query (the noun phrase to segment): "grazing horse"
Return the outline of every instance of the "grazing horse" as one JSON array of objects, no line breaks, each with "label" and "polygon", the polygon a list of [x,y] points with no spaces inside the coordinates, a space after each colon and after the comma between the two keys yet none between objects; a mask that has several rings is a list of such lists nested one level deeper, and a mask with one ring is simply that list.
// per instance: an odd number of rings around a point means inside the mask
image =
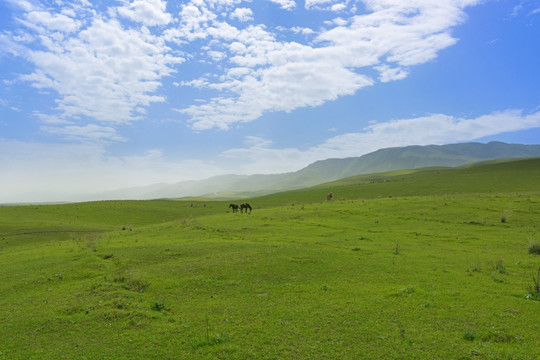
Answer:
[{"label": "grazing horse", "polygon": [[243,212],[244,208],[246,213],[248,212],[248,208],[250,213],[251,213],[252,209],[252,208],[249,203],[244,203],[240,205],[240,211]]},{"label": "grazing horse", "polygon": [[232,208],[233,213],[236,213],[238,211],[239,207],[240,206],[236,204],[232,204],[232,202],[229,206],[229,208]]},{"label": "grazing horse", "polygon": [[327,194],[327,200],[332,200],[333,199],[333,195],[331,191],[330,193]]}]

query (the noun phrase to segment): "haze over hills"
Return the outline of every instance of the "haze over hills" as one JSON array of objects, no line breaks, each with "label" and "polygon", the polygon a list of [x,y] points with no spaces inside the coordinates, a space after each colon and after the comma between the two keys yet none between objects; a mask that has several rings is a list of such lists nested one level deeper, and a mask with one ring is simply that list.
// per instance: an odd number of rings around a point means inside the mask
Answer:
[{"label": "haze over hills", "polygon": [[289,173],[266,175],[226,175],[213,177],[198,181],[186,181],[173,184],[155,184],[145,187],[131,188],[85,196],[89,200],[175,198],[191,196],[201,196],[219,198],[238,197],[247,197],[267,194],[279,191],[289,190],[307,187],[351,176],[398,170],[413,169],[435,166],[453,167],[476,162],[496,159],[533,157],[540,156],[540,145],[532,145],[510,144],[499,142],[491,142],[486,144],[480,143],[467,143],[444,145],[412,146],[381,149],[363,156],[339,159],[328,159],[315,162],[298,171]]}]

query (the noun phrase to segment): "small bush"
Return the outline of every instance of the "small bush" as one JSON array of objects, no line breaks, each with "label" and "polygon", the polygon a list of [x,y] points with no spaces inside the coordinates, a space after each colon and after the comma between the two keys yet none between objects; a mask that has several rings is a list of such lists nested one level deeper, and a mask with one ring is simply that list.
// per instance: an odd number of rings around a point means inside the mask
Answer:
[{"label": "small bush", "polygon": [[466,330],[463,335],[463,339],[467,340],[468,341],[473,341],[477,339],[478,338],[478,334],[477,334],[476,330]]},{"label": "small bush", "polygon": [[501,215],[501,221],[502,223],[506,223],[506,222],[511,215],[511,213],[506,211]]},{"label": "small bush", "polygon": [[540,255],[540,244],[532,242],[531,242],[528,250],[530,254],[535,254]]},{"label": "small bush", "polygon": [[152,302],[151,309],[155,311],[160,311],[165,310],[165,306],[162,302],[158,301],[157,301],[153,303]]}]

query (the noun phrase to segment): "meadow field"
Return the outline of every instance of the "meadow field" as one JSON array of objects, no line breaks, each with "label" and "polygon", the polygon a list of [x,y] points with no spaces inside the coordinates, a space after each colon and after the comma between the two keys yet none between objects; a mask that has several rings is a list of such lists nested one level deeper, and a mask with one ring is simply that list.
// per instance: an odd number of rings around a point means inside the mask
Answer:
[{"label": "meadow field", "polygon": [[[0,212],[0,359],[540,359],[540,256],[535,249],[540,248],[540,158],[457,168],[439,168],[359,176],[307,189],[285,192],[247,200],[254,208],[251,214],[230,212],[229,201],[199,200],[108,201],[54,205],[2,206]],[[329,190],[335,195],[333,201],[325,201]]]}]

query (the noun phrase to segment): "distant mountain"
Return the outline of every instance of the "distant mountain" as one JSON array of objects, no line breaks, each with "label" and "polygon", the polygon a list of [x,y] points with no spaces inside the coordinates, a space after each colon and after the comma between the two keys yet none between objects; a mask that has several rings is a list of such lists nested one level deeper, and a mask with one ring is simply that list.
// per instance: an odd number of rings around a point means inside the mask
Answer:
[{"label": "distant mountain", "polygon": [[500,142],[491,142],[486,144],[478,143],[468,143],[444,145],[412,146],[381,149],[363,156],[340,159],[330,159],[318,161],[295,173],[295,179],[297,183],[311,179],[318,183],[323,183],[316,178],[324,175],[327,177],[324,181],[341,179],[350,176],[382,172],[398,170],[413,169],[435,166],[444,166],[453,167],[475,162],[505,158],[519,158],[540,156],[540,145],[530,145],[508,144]]},{"label": "distant mountain", "polygon": [[475,162],[506,158],[520,158],[540,156],[540,145],[530,145],[510,144],[499,142],[491,142],[486,144],[480,143],[467,143],[444,145],[412,146],[389,148],[382,149],[362,156],[339,159],[328,159],[315,162],[296,172],[268,175],[230,175],[218,176],[199,181],[187,181],[174,184],[156,184],[146,187],[119,190],[95,195],[95,199],[135,199],[176,198],[190,196],[202,196],[218,198],[237,197],[248,197],[267,194],[274,192],[307,187],[351,176],[398,170],[413,169],[435,166],[444,166],[453,167]]}]

